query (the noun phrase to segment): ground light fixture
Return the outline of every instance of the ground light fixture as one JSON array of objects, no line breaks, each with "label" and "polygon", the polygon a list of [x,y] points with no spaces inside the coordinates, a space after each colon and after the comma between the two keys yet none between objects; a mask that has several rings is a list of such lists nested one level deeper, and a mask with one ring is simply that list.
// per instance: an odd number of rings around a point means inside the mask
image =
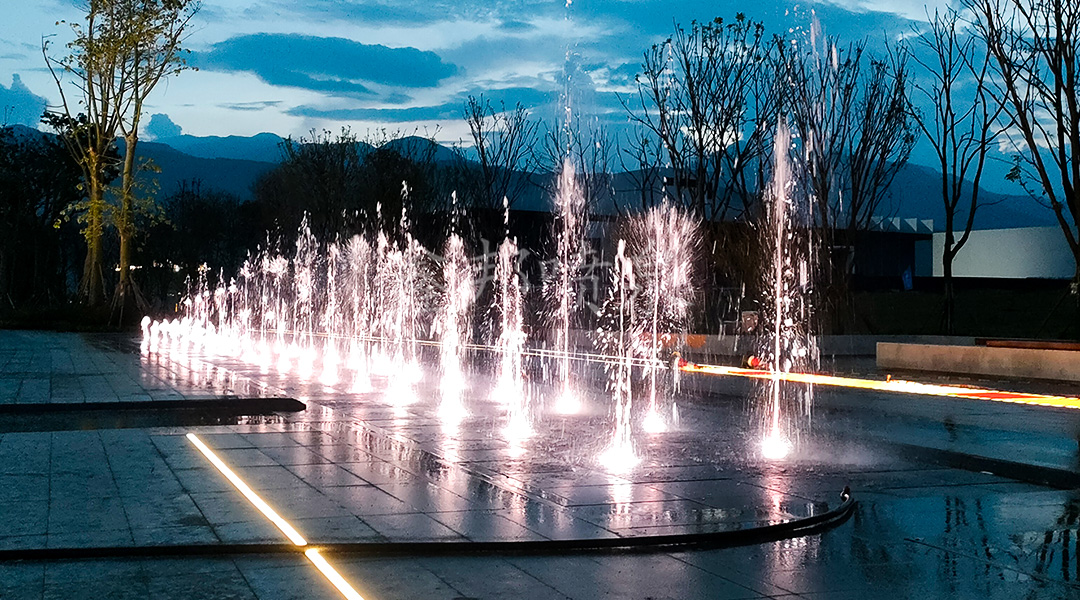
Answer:
[{"label": "ground light fixture", "polygon": [[338,591],[348,600],[365,600],[321,554],[318,548],[310,547],[304,537],[257,494],[215,453],[194,433],[189,432],[185,436],[223,476],[257,509],[280,530],[285,537],[298,548],[304,548],[303,554]]},{"label": "ground light fixture", "polygon": [[697,364],[683,360],[678,367],[684,372],[726,376],[735,376],[756,379],[777,379],[788,382],[874,390],[890,392],[935,396],[941,396],[1061,408],[1080,409],[1080,398],[1007,391],[957,385],[942,385],[895,379],[877,380],[854,378],[810,373],[788,372],[776,372],[768,370],[750,369],[718,365]]}]

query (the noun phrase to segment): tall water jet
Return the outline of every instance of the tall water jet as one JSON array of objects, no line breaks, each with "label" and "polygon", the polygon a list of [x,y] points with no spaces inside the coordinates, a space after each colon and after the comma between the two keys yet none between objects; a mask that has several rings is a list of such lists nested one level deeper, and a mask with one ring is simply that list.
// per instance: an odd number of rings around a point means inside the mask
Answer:
[{"label": "tall water jet", "polygon": [[371,343],[372,307],[374,296],[371,286],[372,250],[370,244],[363,237],[356,235],[351,238],[345,247],[345,260],[348,272],[347,283],[349,291],[349,301],[351,326],[349,330],[350,338],[347,365],[353,372],[351,389],[352,393],[363,393],[371,390],[369,352]]},{"label": "tall water jet", "polygon": [[570,363],[572,351],[570,344],[570,333],[577,302],[575,285],[575,278],[583,261],[582,247],[586,212],[585,199],[578,185],[575,168],[570,158],[565,157],[559,175],[555,200],[557,232],[557,260],[550,286],[549,298],[554,306],[555,360],[558,394],[555,407],[557,411],[566,414],[579,412],[581,402],[572,388],[570,374]]},{"label": "tall water jet", "polygon": [[808,206],[800,202],[792,175],[790,130],[781,116],[776,131],[773,178],[768,190],[768,225],[765,240],[768,256],[764,287],[768,296],[763,308],[765,326],[761,340],[760,353],[768,366],[770,377],[766,382],[762,455],[771,459],[784,458],[794,446],[801,417],[809,418],[812,401],[812,389],[810,385],[786,383],[782,375],[794,371],[811,371],[816,367],[818,353],[816,344],[809,334],[812,260],[811,230]]},{"label": "tall water jet", "polygon": [[496,287],[498,295],[497,301],[500,329],[496,344],[499,361],[495,397],[507,403],[508,413],[507,435],[513,439],[528,436],[532,430],[530,410],[530,394],[525,384],[523,355],[525,349],[526,335],[524,329],[523,302],[520,277],[517,266],[518,248],[515,240],[506,238],[499,248],[496,269]]},{"label": "tall water jet", "polygon": [[624,471],[634,466],[638,460],[634,451],[632,437],[632,368],[639,349],[640,331],[634,305],[637,285],[635,279],[633,263],[626,253],[626,241],[620,238],[612,270],[612,284],[603,309],[601,328],[598,332],[598,340],[608,356],[609,388],[615,401],[613,434],[611,442],[600,458],[603,464],[614,471]]},{"label": "tall water jet", "polygon": [[638,310],[644,337],[645,374],[647,379],[647,406],[642,424],[645,430],[652,433],[662,432],[677,421],[677,406],[673,397],[677,381],[677,370],[670,368],[672,353],[679,350],[689,323],[689,311],[695,291],[693,276],[693,260],[700,241],[699,228],[695,220],[665,199],[663,203],[653,207],[634,220],[630,229],[637,289]]},{"label": "tall water jet", "polygon": [[320,381],[327,386],[337,385],[339,378],[340,353],[338,349],[339,341],[343,328],[342,322],[344,317],[341,294],[344,287],[341,283],[345,281],[346,265],[338,243],[332,243],[328,246],[326,255],[325,292],[321,323],[323,333],[322,366]]},{"label": "tall water jet", "polygon": [[277,368],[279,372],[284,373],[289,372],[290,366],[287,350],[286,332],[290,326],[289,317],[292,313],[285,291],[288,285],[289,269],[289,261],[281,255],[263,258],[263,270],[269,274],[265,297],[269,302],[264,301],[264,306],[270,306],[271,310],[264,312],[265,330],[274,332],[273,351],[278,355]]},{"label": "tall water jet", "polygon": [[317,319],[316,299],[315,295],[317,282],[316,278],[318,243],[310,229],[305,215],[301,226],[301,230],[296,242],[296,252],[293,262],[293,295],[294,301],[292,308],[293,353],[297,356],[297,372],[300,377],[306,380],[313,374],[316,351],[314,347],[314,335]]},{"label": "tall water jet", "polygon": [[414,385],[422,378],[417,343],[419,332],[419,302],[422,284],[419,263],[424,251],[408,231],[407,206],[408,187],[403,186],[403,204],[401,222],[402,242],[394,242],[381,230],[377,237],[375,276],[378,312],[376,327],[377,346],[372,361],[372,369],[374,373],[388,378],[389,385],[385,393],[387,400],[400,407],[416,400]]},{"label": "tall water jet", "polygon": [[473,276],[462,239],[456,233],[452,233],[446,242],[443,259],[443,291],[437,324],[440,346],[439,350],[441,377],[440,385],[441,399],[439,411],[444,420],[455,423],[467,414],[463,402],[463,394],[465,387],[465,376],[463,364],[463,348],[469,337],[471,329],[469,313],[473,299]]},{"label": "tall water jet", "polygon": [[525,384],[523,360],[526,340],[522,287],[518,264],[519,252],[516,240],[509,236],[509,200],[503,197],[505,238],[498,250],[495,268],[496,316],[500,331],[495,343],[498,362],[494,400],[507,403],[508,415],[506,435],[514,442],[532,434],[530,393]]}]

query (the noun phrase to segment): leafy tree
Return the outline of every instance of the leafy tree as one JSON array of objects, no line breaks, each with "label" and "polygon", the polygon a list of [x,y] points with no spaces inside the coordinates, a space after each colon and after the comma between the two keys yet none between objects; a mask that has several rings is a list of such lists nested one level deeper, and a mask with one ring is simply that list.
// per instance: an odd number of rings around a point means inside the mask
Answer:
[{"label": "leafy tree", "polygon": [[324,243],[360,232],[386,231],[391,236],[400,236],[403,210],[412,218],[431,213],[439,208],[442,191],[433,157],[437,147],[432,140],[383,133],[382,137],[361,141],[347,128],[335,136],[326,131],[311,133],[309,138],[285,139],[282,145],[283,159],[281,164],[258,179],[253,190],[266,230],[283,246],[291,245],[305,216],[315,238]]},{"label": "leafy tree", "polygon": [[[137,208],[136,172],[142,167],[135,160],[139,130],[145,100],[161,80],[186,68],[181,45],[188,25],[200,6],[196,0],[89,0],[85,21],[70,24],[75,38],[67,44],[68,55],[58,58],[50,57],[48,39],[42,44],[42,51],[61,97],[60,122],[72,131],[63,137],[73,155],[82,168],[88,191],[85,222],[88,251],[80,294],[91,306],[104,300],[102,265],[102,234],[106,221],[107,153],[119,134],[125,142],[121,184],[118,193],[118,205],[111,215],[120,240],[119,275],[113,306],[122,309],[130,301],[142,303],[130,277]],[[75,102],[69,101],[68,86],[75,90]]]},{"label": "leafy tree", "polygon": [[197,279],[200,265],[212,265],[214,269],[234,273],[241,264],[249,251],[265,240],[257,222],[256,206],[252,203],[244,203],[233,195],[205,188],[200,180],[182,181],[178,188],[161,202],[165,218],[152,226],[146,243],[140,254],[143,264],[148,265],[154,274],[149,284],[153,297],[166,298],[183,291],[186,278]]},{"label": "leafy tree", "polygon": [[0,133],[0,297],[8,308],[28,307],[33,303],[40,305],[54,305],[67,298],[67,279],[74,234],[64,221],[63,214],[66,207],[81,200],[84,194],[79,185],[81,171],[59,140],[33,132],[21,133],[11,128],[1,128]]}]

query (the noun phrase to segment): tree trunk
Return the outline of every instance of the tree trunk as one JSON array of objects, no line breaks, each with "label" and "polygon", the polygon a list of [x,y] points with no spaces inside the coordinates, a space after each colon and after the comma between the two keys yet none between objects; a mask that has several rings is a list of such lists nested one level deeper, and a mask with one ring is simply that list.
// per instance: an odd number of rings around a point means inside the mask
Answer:
[{"label": "tree trunk", "polygon": [[119,277],[113,298],[111,322],[120,325],[135,321],[146,309],[146,303],[134,282],[131,276],[133,241],[135,230],[133,201],[134,197],[135,157],[137,137],[134,133],[125,137],[125,156],[123,168],[119,212],[116,223],[119,240]]},{"label": "tree trunk", "polygon": [[955,297],[953,277],[953,253],[947,249],[943,254],[942,264],[943,268],[944,296],[943,319],[943,328],[945,335],[953,335],[955,327],[954,323]]},{"label": "tree trunk", "polygon": [[84,264],[82,276],[79,288],[79,296],[83,303],[94,308],[104,303],[103,260],[102,235],[104,223],[104,199],[100,181],[96,178],[91,178],[90,182],[89,205],[87,212],[86,232],[87,252]]},{"label": "tree trunk", "polygon": [[1080,340],[1080,250],[1074,253],[1077,265],[1075,270],[1074,277],[1070,285],[1070,292],[1074,301],[1074,312],[1073,335],[1075,339]]}]

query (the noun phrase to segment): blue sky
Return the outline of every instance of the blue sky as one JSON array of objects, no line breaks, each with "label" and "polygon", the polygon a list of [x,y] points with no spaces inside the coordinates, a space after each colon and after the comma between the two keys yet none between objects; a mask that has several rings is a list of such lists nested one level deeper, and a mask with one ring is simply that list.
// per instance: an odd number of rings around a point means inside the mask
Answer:
[{"label": "blue sky", "polygon": [[[877,41],[910,35],[912,24],[925,17],[926,0],[833,0],[810,3],[763,0],[754,1],[574,0],[568,8],[563,0],[305,0],[205,0],[186,44],[199,71],[188,71],[161,84],[148,103],[147,137],[177,134],[249,136],[266,130],[281,135],[303,135],[314,128],[335,131],[346,125],[358,133],[381,129],[427,132],[448,143],[469,137],[461,116],[463,99],[482,92],[496,101],[521,102],[537,116],[554,120],[569,64],[580,96],[591,100],[574,108],[580,113],[606,115],[609,122],[623,118],[616,94],[631,94],[643,50],[669,36],[675,23],[733,17],[738,11],[764,23],[768,33],[805,32],[815,14],[828,34],[851,40],[868,35]],[[0,19],[0,119],[8,123],[33,123],[45,104],[59,98],[39,50],[43,36],[53,36],[58,51],[71,33],[59,20],[79,20],[81,2],[70,0],[37,0]],[[927,145],[922,144],[914,160],[928,163]],[[931,0],[930,11],[950,0]]]}]

